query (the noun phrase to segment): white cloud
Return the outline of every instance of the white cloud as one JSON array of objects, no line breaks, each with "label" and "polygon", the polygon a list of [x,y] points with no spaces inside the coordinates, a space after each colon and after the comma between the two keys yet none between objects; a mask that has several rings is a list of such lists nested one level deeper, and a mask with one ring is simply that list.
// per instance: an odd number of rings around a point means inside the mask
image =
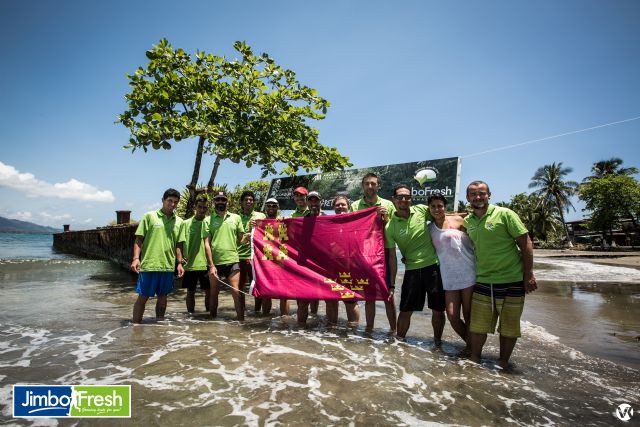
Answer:
[{"label": "white cloud", "polygon": [[52,184],[44,181],[38,180],[32,173],[21,173],[12,166],[7,165],[0,161],[0,186],[11,188],[15,190],[24,192],[28,197],[56,197],[64,199],[72,199],[85,201],[106,202],[114,202],[115,198],[110,190],[100,191],[91,185],[72,178],[68,181],[64,183],[56,183]]},{"label": "white cloud", "polygon": [[143,205],[143,210],[146,212],[160,209],[162,207],[162,203],[160,202],[153,202],[155,203],[148,204],[144,206]]},{"label": "white cloud", "polygon": [[40,212],[39,211],[38,216],[50,223],[56,221],[67,220],[72,219],[72,216],[68,213],[56,215],[50,214],[46,212]]},{"label": "white cloud", "polygon": [[89,218],[83,221],[81,222],[87,224],[93,222],[93,218]]},{"label": "white cloud", "polygon": [[34,218],[33,217],[32,213],[28,211],[20,211],[16,212],[7,212],[6,214],[8,218],[24,221],[30,221]]}]

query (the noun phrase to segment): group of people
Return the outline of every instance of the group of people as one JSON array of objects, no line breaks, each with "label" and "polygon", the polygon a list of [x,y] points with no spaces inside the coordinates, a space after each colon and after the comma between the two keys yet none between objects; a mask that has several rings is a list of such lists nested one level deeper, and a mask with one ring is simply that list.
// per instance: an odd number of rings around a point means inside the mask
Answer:
[{"label": "group of people", "polygon": [[[379,176],[370,172],[361,179],[363,197],[351,203],[345,195],[337,195],[333,200],[334,212],[340,214],[375,207],[384,225],[385,260],[389,293],[384,303],[390,331],[403,339],[409,330],[412,312],[424,310],[425,303],[430,310],[435,344],[440,345],[446,318],[466,344],[465,351],[472,361],[479,362],[488,333],[494,333],[497,325],[500,336],[499,365],[505,369],[520,333],[520,322],[525,294],[538,288],[533,273],[533,246],[525,226],[514,211],[488,203],[491,195],[487,182],[475,181],[468,185],[465,193],[473,211],[465,216],[446,214],[447,199],[438,193],[429,197],[426,204],[413,205],[411,188],[403,183],[394,187],[392,202],[377,195],[381,185]],[[175,270],[186,291],[186,307],[191,314],[195,311],[195,296],[198,283],[205,294],[205,307],[212,317],[216,317],[221,282],[230,286],[238,321],[243,320],[246,310],[243,289],[252,276],[250,232],[258,219],[281,219],[278,199],[266,199],[263,213],[255,210],[255,193],[244,191],[240,197],[241,213],[228,212],[228,195],[222,190],[213,195],[213,212],[208,216],[209,204],[206,198],[196,199],[194,216],[184,221],[173,214],[181,195],[171,188],[163,194],[162,208],[145,214],[136,231],[131,269],[139,274],[136,291],[138,295],[133,311],[133,323],[141,323],[147,299],[157,295],[156,318],[163,319],[166,310],[167,296],[172,290]],[[296,207],[290,217],[323,216],[321,194],[298,186],[292,194]],[[297,321],[305,324],[309,314],[317,314],[319,301],[299,299],[297,303]],[[398,266],[396,248],[400,251],[405,268],[397,314],[394,298]],[[353,325],[359,323],[360,309],[356,301],[344,301],[348,321]],[[372,331],[375,319],[375,301],[365,301],[366,331]],[[337,324],[339,301],[326,300],[327,323]],[[267,315],[273,310],[270,298],[255,298],[255,312]],[[290,315],[290,302],[284,299],[280,301],[280,315]]]}]

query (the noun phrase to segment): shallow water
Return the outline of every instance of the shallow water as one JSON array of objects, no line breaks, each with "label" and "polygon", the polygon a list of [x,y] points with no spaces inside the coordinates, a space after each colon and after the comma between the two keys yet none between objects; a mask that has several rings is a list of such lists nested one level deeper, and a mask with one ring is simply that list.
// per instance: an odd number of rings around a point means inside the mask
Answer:
[{"label": "shallow water", "polygon": [[[431,339],[429,314],[415,313],[406,343],[386,336],[386,319],[380,306],[373,335],[366,335],[361,326],[352,331],[344,322],[345,314],[342,305],[338,330],[327,330],[323,315],[311,319],[308,328],[299,328],[293,317],[249,317],[243,324],[230,320],[234,315],[230,294],[221,294],[221,320],[211,321],[203,312],[203,299],[198,295],[195,317],[185,314],[182,290],[170,296],[167,321],[156,323],[152,320],[153,304],[148,304],[144,326],[132,326],[129,321],[135,296],[133,277],[106,262],[67,257],[63,259],[0,261],[0,289],[3,296],[0,314],[0,423],[32,424],[30,420],[11,419],[12,385],[18,383],[67,384],[132,384],[132,420],[74,420],[74,425],[123,424],[184,425],[331,424],[426,425],[430,423],[470,425],[566,425],[570,424],[609,425],[620,422],[612,414],[619,403],[628,402],[638,411],[640,400],[640,376],[637,359],[638,343],[619,336],[639,330],[639,288],[618,284],[595,288],[588,283],[550,280],[572,266],[551,264],[543,273],[540,267],[541,290],[527,298],[522,335],[513,356],[514,372],[507,374],[496,368],[497,337],[489,337],[481,367],[456,356],[463,346],[447,324],[443,347],[436,350]],[[40,419],[36,424],[70,424],[68,420]],[[616,267],[598,266],[600,273],[617,274]],[[633,361],[626,366],[615,360],[627,357]]]}]

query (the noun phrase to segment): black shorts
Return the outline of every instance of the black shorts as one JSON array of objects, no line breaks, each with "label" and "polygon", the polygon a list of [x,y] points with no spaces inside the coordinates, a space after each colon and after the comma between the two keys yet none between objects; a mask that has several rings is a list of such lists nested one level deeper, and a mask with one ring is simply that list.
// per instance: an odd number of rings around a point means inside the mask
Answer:
[{"label": "black shorts", "polygon": [[198,281],[202,290],[207,290],[210,288],[210,284],[207,270],[200,270],[198,271],[185,271],[184,275],[182,279],[182,288],[187,288],[189,292],[195,292]]},{"label": "black shorts", "polygon": [[404,312],[413,311],[422,311],[425,304],[425,299],[428,299],[428,308],[437,311],[445,311],[445,300],[444,293],[439,266],[436,264],[418,269],[405,271],[401,292],[400,311]]},{"label": "black shorts", "polygon": [[221,278],[227,278],[235,271],[239,271],[240,269],[239,263],[232,263],[234,264],[215,265],[217,272],[218,277]]}]

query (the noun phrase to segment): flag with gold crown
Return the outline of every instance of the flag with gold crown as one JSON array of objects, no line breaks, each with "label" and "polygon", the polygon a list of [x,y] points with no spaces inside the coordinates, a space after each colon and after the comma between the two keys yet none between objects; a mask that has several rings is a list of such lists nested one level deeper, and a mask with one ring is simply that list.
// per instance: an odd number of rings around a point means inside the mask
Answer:
[{"label": "flag with gold crown", "polygon": [[371,208],[347,214],[291,218],[257,220],[252,235],[252,254],[254,273],[252,292],[255,297],[298,299],[378,300],[385,300],[389,294],[385,279],[385,268],[383,224],[375,208]]}]

